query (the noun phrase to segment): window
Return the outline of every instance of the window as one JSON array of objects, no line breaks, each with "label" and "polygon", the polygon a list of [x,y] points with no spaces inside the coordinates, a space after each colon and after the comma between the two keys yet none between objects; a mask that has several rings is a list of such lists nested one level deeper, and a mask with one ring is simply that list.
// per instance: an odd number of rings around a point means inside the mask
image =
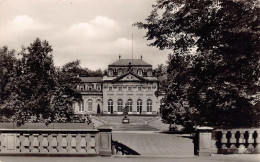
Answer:
[{"label": "window", "polygon": [[152,100],[148,99],[147,102],[147,112],[152,112]]},{"label": "window", "polygon": [[101,86],[99,85],[97,85],[96,88],[99,92],[101,90]]},{"label": "window", "polygon": [[137,74],[140,76],[142,76],[142,70],[141,69],[137,71]]},{"label": "window", "polygon": [[109,91],[112,91],[112,87],[109,87]]},{"label": "window", "polygon": [[128,110],[130,112],[132,112],[132,107],[133,103],[131,99],[130,98],[127,102]]},{"label": "window", "polygon": [[122,87],[118,87],[118,90],[121,91],[122,91]]},{"label": "window", "polygon": [[123,101],[120,99],[119,99],[117,104],[118,106],[118,112],[122,112],[123,108]]},{"label": "window", "polygon": [[148,87],[148,91],[151,91],[151,87]]},{"label": "window", "polygon": [[128,91],[132,91],[132,87],[130,85],[128,88]]},{"label": "window", "polygon": [[111,100],[108,100],[108,112],[112,112],[110,111],[113,110],[113,100],[109,99]]},{"label": "window", "polygon": [[150,69],[147,73],[147,76],[152,76],[152,71]]},{"label": "window", "polygon": [[137,112],[140,112],[141,114],[142,108],[142,100],[140,99],[138,100],[137,101]]},{"label": "window", "polygon": [[140,85],[138,88],[138,91],[142,91],[140,90],[142,89]]},{"label": "window", "polygon": [[84,90],[85,89],[85,85],[81,84],[80,86],[80,90]]},{"label": "window", "polygon": [[79,111],[84,111],[84,102],[82,101],[80,102],[78,102],[79,107]]},{"label": "window", "polygon": [[119,76],[123,74],[123,72],[120,68],[120,70],[118,70],[118,74]]},{"label": "window", "polygon": [[93,85],[91,84],[88,85],[88,89],[90,92],[93,88]]},{"label": "window", "polygon": [[111,76],[113,75],[113,71],[112,70],[108,70],[108,75]]},{"label": "window", "polygon": [[88,111],[92,111],[92,100],[90,100],[92,99],[88,100]]}]

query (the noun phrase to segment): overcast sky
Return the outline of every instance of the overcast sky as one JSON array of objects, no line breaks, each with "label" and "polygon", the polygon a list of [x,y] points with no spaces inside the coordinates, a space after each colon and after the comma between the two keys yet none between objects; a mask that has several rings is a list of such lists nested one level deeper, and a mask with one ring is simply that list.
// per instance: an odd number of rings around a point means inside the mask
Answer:
[{"label": "overcast sky", "polygon": [[81,66],[94,70],[99,68],[106,69],[108,64],[112,63],[118,59],[119,53],[124,58],[132,58],[132,32],[134,36],[134,58],[139,58],[142,54],[145,61],[153,65],[154,69],[159,63],[165,63],[169,51],[162,51],[154,47],[146,46],[149,42],[144,38],[146,31],[132,27],[132,24],[138,21],[144,21],[146,17],[150,14],[154,0],[0,0],[0,46],[6,45],[10,48],[20,52],[22,45],[27,46],[38,36],[41,40],[47,40],[53,47],[54,62],[56,66],[61,66],[70,61],[77,60],[81,60]]}]

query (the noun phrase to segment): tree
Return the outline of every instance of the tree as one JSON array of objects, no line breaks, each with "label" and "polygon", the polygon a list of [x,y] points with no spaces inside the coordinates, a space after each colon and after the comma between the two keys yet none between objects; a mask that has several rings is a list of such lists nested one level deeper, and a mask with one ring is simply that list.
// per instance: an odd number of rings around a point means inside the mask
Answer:
[{"label": "tree", "polygon": [[51,102],[51,121],[54,121],[58,119],[56,118],[63,118],[67,121],[71,121],[72,120],[73,110],[73,103],[78,102],[82,100],[81,95],[77,90],[77,86],[80,82],[79,75],[82,74],[82,75],[87,73],[88,72],[84,69],[80,67],[80,62],[81,61],[77,60],[65,64],[62,68],[58,68],[56,69],[57,73],[57,82],[53,96]]},{"label": "tree", "polygon": [[167,66],[162,64],[158,64],[157,68],[154,69],[155,76],[158,78],[159,83],[159,87],[157,92],[156,92],[158,96],[158,92],[161,91],[165,91],[167,86]]},{"label": "tree", "polygon": [[[52,48],[47,41],[42,41],[38,38],[26,48],[23,47],[20,53],[21,57],[20,59],[16,59],[14,50],[9,51],[7,47],[0,48],[0,112],[1,118],[5,117],[9,118],[11,117],[20,125],[29,120],[36,122],[39,121],[45,121],[46,123],[64,121],[68,122],[76,119],[73,116],[73,104],[82,100],[81,94],[77,90],[77,86],[80,82],[79,75],[90,75],[90,73],[94,75],[99,75],[103,73],[99,70],[96,73],[90,70],[80,67],[80,61],[78,60],[70,62],[61,67],[55,67],[53,63]],[[88,123],[92,121],[87,118]]]},{"label": "tree", "polygon": [[159,64],[158,63],[157,68],[154,69],[155,75],[156,77],[160,77],[166,75],[167,73],[167,66],[163,64]]},{"label": "tree", "polygon": [[260,110],[251,103],[260,87],[257,84],[260,74],[259,64],[260,60],[260,11],[259,2],[256,0],[243,1],[233,0],[228,1],[224,0],[165,0],[163,1],[158,1],[145,23],[140,22],[135,24],[140,28],[148,29],[146,36],[148,40],[152,41],[151,46],[155,46],[162,50],[165,49],[171,49],[173,53],[168,61],[168,82],[167,93],[161,110],[163,119],[168,122],[179,123],[190,121],[192,124],[199,125],[222,126],[251,126],[260,124],[252,113]]},{"label": "tree", "polygon": [[17,82],[16,74],[17,72],[16,67],[17,69],[17,60],[15,56],[15,51],[13,50],[7,50],[9,49],[5,46],[0,49],[0,116],[3,116],[4,113],[7,117],[9,117],[13,115],[12,107],[14,103],[13,100],[14,99],[17,97],[15,93],[16,92],[15,87],[15,86]]},{"label": "tree", "polygon": [[57,80],[55,69],[53,62],[53,59],[51,54],[52,48],[47,41],[41,41],[38,37],[35,41],[26,48],[23,48],[20,54],[22,57],[18,63],[18,67],[19,67],[17,76],[18,80],[17,87],[17,96],[16,103],[12,106],[15,111],[15,117],[19,122],[23,123],[30,116],[35,114],[38,118],[40,115],[44,118],[49,118],[51,111],[51,100],[53,96],[53,91],[54,93]]}]

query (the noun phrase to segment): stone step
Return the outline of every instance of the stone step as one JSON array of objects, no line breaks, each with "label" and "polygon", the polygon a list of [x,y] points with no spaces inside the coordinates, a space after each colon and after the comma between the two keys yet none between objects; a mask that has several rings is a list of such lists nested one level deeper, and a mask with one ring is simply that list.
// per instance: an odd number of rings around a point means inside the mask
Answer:
[{"label": "stone step", "polygon": [[112,130],[119,131],[157,131],[159,130],[151,126],[147,125],[137,125],[129,124],[125,124],[113,125],[107,124],[103,126],[111,127],[114,129]]}]

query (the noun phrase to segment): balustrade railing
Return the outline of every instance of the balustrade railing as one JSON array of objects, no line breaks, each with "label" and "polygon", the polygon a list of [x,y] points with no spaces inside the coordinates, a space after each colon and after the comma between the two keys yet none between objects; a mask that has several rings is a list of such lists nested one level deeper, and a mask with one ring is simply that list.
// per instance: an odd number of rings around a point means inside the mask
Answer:
[{"label": "balustrade railing", "polygon": [[104,129],[100,130],[96,129],[65,129],[25,129],[0,129],[0,155],[9,154],[60,154],[71,155],[75,154],[80,155],[112,155],[111,144],[111,129]]},{"label": "balustrade railing", "polygon": [[216,145],[218,152],[216,153],[260,153],[260,129],[233,129],[229,130],[223,129],[222,130],[218,129],[214,131],[214,137],[216,141]]},{"label": "balustrade railing", "polygon": [[198,127],[196,130],[196,134],[194,138],[194,151],[195,155],[208,155],[216,153],[221,154],[260,154],[260,128],[237,129],[219,129],[213,130],[213,128],[207,127]]},{"label": "balustrade railing", "polygon": [[123,144],[117,141],[112,141],[112,153],[115,155],[140,155],[139,153]]}]

